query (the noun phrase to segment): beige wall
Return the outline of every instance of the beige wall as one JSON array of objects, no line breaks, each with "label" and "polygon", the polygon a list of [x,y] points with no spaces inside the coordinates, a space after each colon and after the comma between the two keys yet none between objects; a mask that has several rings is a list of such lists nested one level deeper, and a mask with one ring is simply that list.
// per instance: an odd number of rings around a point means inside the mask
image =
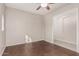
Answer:
[{"label": "beige wall", "polygon": [[43,31],[44,31],[43,28],[43,17],[39,15],[33,14],[26,12],[22,11],[12,8],[7,7],[6,10],[6,45],[9,46],[13,45],[26,43],[25,40],[25,35],[28,35],[30,38],[31,36],[32,42],[37,41],[39,41],[43,39],[44,38],[43,35],[44,34]]},{"label": "beige wall", "polygon": [[[54,41],[57,44],[58,42],[62,42],[66,44],[62,44],[62,43],[59,44],[58,45],[64,46],[68,48],[76,51],[76,9],[75,8],[74,9],[71,9],[61,13],[61,14],[58,14],[58,15],[54,16]],[[68,46],[67,44],[69,44]],[[66,46],[67,45],[67,46]]]},{"label": "beige wall", "polygon": [[45,16],[44,17],[45,29],[45,41],[51,42],[52,44],[53,40],[53,32],[52,34],[53,27],[52,29],[53,22],[52,24],[53,20],[52,22],[53,17],[52,14],[48,14]]},{"label": "beige wall", "polygon": [[[2,15],[3,17],[4,18],[4,5],[0,3],[0,54],[1,56],[5,48],[6,45],[5,42],[6,44],[5,40],[6,42],[5,37],[5,31],[2,31]],[[4,19],[3,19],[3,20],[4,20]]]},{"label": "beige wall", "polygon": [[68,5],[64,6],[66,7],[61,7],[60,9],[56,10],[53,12],[52,12],[49,14],[45,16],[45,32],[46,30],[45,37],[46,39],[45,40],[49,42],[51,42],[51,41],[56,44],[64,47],[72,50],[76,51],[76,15],[77,17],[76,13],[76,9],[74,4],[70,5],[72,4]]}]

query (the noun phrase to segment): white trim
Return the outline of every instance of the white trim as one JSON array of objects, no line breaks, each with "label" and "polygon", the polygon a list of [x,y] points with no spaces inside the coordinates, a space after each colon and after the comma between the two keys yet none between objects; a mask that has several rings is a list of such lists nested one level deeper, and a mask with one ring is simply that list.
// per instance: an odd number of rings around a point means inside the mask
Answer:
[{"label": "white trim", "polygon": [[4,51],[6,47],[5,45],[1,50],[0,52],[0,56],[2,56]]},{"label": "white trim", "polygon": [[55,42],[48,40],[43,40],[45,41],[53,44]]},{"label": "white trim", "polygon": [[76,44],[73,44],[71,43],[58,40],[55,40],[54,44],[55,44],[62,47],[69,49],[73,51],[77,52],[76,48]]},{"label": "white trim", "polygon": [[23,44],[27,44],[35,42],[41,41],[43,40],[35,40],[33,41],[28,43],[24,42],[14,44],[8,45],[7,46],[7,47],[12,46]]},{"label": "white trim", "polygon": [[78,27],[79,19],[78,21],[79,17],[79,8],[77,8],[77,12],[76,15],[77,13],[76,19],[77,17],[76,22],[76,47],[77,45],[76,49],[77,47],[77,52],[79,52],[79,47],[78,49],[79,44],[78,46],[79,42],[79,39],[78,41],[79,37],[79,25]]}]

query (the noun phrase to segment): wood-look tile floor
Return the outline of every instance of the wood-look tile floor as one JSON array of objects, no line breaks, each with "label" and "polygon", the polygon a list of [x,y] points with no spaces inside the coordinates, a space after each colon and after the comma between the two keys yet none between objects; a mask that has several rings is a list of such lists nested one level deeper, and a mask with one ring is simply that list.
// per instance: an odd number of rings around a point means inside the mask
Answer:
[{"label": "wood-look tile floor", "polygon": [[38,41],[40,42],[35,42],[27,44],[23,44],[14,46],[7,47],[4,52],[3,55],[4,56],[78,56],[79,54],[75,52],[62,47],[49,43],[45,41]]}]

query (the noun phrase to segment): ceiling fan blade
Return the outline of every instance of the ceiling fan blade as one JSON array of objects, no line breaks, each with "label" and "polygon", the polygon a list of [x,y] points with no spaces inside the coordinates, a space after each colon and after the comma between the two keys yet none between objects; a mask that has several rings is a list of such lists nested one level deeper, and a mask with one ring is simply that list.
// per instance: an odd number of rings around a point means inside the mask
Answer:
[{"label": "ceiling fan blade", "polygon": [[45,8],[48,10],[51,8],[48,6]]},{"label": "ceiling fan blade", "polygon": [[40,5],[36,10],[38,10],[42,7]]},{"label": "ceiling fan blade", "polygon": [[54,3],[47,3],[50,4],[56,4]]}]

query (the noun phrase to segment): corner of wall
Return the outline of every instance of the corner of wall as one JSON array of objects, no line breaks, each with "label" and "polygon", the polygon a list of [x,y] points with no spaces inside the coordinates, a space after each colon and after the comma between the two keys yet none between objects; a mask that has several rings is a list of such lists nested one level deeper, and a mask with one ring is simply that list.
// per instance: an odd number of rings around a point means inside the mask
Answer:
[{"label": "corner of wall", "polygon": [[6,46],[7,45],[3,46],[0,52],[0,56],[2,56],[6,47]]}]

